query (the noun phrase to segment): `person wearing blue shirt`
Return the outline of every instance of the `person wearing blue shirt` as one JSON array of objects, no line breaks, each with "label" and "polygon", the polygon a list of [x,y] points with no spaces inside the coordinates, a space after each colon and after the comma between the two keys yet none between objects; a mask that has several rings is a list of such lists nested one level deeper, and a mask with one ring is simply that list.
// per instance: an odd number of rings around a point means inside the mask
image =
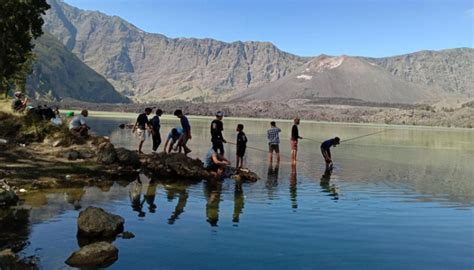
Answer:
[{"label": "person wearing blue shirt", "polygon": [[336,147],[336,145],[340,144],[340,139],[339,137],[335,137],[335,138],[324,141],[321,145],[321,152],[325,161],[326,165],[326,171],[332,170],[333,164],[330,149],[331,146]]},{"label": "person wearing blue shirt", "polygon": [[[167,137],[167,139],[164,146],[164,150],[165,154],[166,152],[170,153],[172,150],[175,143],[178,142],[179,139],[183,133],[183,132],[182,128],[173,128],[169,133]],[[169,148],[168,146],[169,143]]]}]

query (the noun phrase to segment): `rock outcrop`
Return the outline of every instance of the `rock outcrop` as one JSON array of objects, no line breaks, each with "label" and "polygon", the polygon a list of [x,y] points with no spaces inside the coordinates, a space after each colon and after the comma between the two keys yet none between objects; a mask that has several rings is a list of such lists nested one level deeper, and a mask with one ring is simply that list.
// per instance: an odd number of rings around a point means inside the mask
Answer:
[{"label": "rock outcrop", "polygon": [[98,147],[97,157],[97,161],[100,163],[108,165],[115,163],[117,160],[117,154],[116,152],[113,144],[109,142],[102,142]]},{"label": "rock outcrop", "polygon": [[147,172],[155,176],[169,177],[183,179],[200,180],[205,179],[209,177],[209,173],[204,169],[202,160],[197,159],[193,159],[188,157],[181,153],[161,153],[144,156],[142,159],[142,166],[145,170]]},{"label": "rock outcrop", "polygon": [[78,237],[99,238],[110,238],[115,236],[123,231],[124,219],[117,215],[111,214],[107,212],[100,208],[94,207],[89,207],[80,212],[78,220]]},{"label": "rock outcrop", "polygon": [[0,206],[8,206],[16,204],[18,201],[18,197],[14,191],[12,189],[5,181],[1,180],[0,181]]},{"label": "rock outcrop", "polygon": [[117,159],[120,165],[126,166],[130,166],[136,169],[140,168],[141,164],[139,154],[138,156],[137,152],[120,147],[115,149]]},{"label": "rock outcrop", "polygon": [[104,241],[94,243],[83,247],[79,250],[72,253],[70,257],[64,262],[70,266],[80,268],[85,267],[107,267],[113,264],[118,258],[118,249],[113,245]]}]

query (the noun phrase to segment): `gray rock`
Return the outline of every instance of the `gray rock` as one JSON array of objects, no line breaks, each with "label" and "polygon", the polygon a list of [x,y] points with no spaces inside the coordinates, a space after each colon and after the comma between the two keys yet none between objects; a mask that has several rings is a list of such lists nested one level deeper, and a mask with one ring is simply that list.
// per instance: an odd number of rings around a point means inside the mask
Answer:
[{"label": "gray rock", "polygon": [[113,264],[118,258],[118,249],[114,246],[107,242],[103,241],[88,245],[83,247],[79,250],[72,253],[65,263],[73,267],[107,267]]},{"label": "gray rock", "polygon": [[65,158],[69,160],[76,160],[82,157],[80,152],[79,152],[75,150],[72,150],[65,152],[63,156]]},{"label": "gray rock", "polygon": [[139,168],[141,164],[139,155],[134,151],[132,151],[121,147],[115,149],[119,163],[122,165],[131,166],[134,168]]},{"label": "gray rock", "polygon": [[89,207],[80,212],[78,220],[78,236],[85,237],[94,237],[98,238],[105,237],[115,237],[119,233],[123,231],[124,219],[117,215],[111,214],[107,212],[100,208],[94,207]]},{"label": "gray rock", "polygon": [[0,181],[0,206],[7,206],[16,204],[18,201],[18,197],[16,194],[4,180]]},{"label": "gray rock", "polygon": [[97,161],[104,164],[112,164],[116,162],[117,160],[117,154],[114,147],[112,143],[108,142],[104,142],[99,145],[98,150],[97,157]]}]

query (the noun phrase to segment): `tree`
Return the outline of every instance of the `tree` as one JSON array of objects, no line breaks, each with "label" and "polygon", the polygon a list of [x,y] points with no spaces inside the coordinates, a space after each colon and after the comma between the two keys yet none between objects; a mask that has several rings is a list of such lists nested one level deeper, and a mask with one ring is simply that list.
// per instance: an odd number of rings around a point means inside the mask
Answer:
[{"label": "tree", "polygon": [[6,96],[12,84],[19,84],[20,88],[26,78],[33,56],[31,52],[34,46],[31,41],[35,39],[43,34],[42,27],[44,22],[41,16],[44,15],[46,10],[50,8],[45,0],[0,0],[0,92],[5,92]]}]

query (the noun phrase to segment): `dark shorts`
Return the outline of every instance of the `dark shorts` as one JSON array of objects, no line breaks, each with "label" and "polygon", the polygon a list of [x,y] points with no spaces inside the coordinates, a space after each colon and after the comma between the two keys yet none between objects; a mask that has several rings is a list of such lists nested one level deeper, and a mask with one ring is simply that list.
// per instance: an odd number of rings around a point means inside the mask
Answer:
[{"label": "dark shorts", "polygon": [[212,171],[213,172],[217,172],[220,167],[220,166],[216,164],[213,164],[209,166],[205,169],[210,172]]},{"label": "dark shorts", "polygon": [[236,155],[239,157],[243,157],[245,155],[246,147],[237,147]]},{"label": "dark shorts", "polygon": [[321,147],[321,152],[325,161],[327,161],[331,159],[331,154],[329,150],[327,149],[325,149]]},{"label": "dark shorts", "polygon": [[224,155],[225,151],[224,153],[224,146],[222,141],[212,141],[212,146],[214,150],[215,151],[220,154],[223,155]]},{"label": "dark shorts", "polygon": [[269,144],[269,153],[273,153],[271,152],[275,151],[275,153],[279,153],[279,144]]}]

